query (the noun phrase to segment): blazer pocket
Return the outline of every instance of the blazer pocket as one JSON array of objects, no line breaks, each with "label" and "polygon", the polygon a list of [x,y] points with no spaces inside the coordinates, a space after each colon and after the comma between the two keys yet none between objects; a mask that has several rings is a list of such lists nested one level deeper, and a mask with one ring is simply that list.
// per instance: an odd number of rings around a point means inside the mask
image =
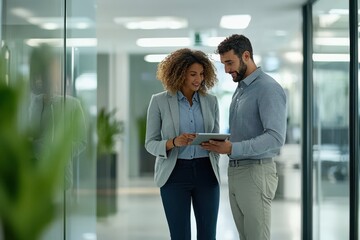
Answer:
[{"label": "blazer pocket", "polygon": [[160,169],[165,159],[163,158],[156,158],[155,164],[154,168],[156,173],[159,169]]}]

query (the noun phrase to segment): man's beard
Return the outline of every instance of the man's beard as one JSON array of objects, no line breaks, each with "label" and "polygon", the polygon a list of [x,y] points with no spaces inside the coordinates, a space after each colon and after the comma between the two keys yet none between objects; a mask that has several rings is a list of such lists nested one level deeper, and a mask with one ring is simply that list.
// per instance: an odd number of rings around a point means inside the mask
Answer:
[{"label": "man's beard", "polygon": [[247,70],[247,65],[242,61],[244,60],[240,59],[240,63],[241,67],[240,68],[237,72],[237,77],[234,79],[232,80],[235,82],[239,82],[245,78],[245,74]]}]

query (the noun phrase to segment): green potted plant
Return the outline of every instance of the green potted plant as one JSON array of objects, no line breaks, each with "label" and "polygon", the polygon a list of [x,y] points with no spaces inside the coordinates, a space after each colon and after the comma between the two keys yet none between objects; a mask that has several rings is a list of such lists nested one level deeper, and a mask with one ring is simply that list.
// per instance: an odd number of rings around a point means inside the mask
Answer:
[{"label": "green potted plant", "polygon": [[115,149],[116,140],[124,131],[124,123],[115,118],[116,110],[108,111],[104,108],[102,108],[97,115],[97,137],[98,135],[97,149],[97,216],[106,216],[112,213],[116,212],[116,197],[117,167],[117,156]]},{"label": "green potted plant", "polygon": [[[19,124],[20,114],[23,105],[24,85],[20,84],[7,85],[5,82],[0,80],[0,124],[0,230],[0,239],[9,240],[35,240],[39,239],[45,229],[54,219],[56,215],[57,205],[54,200],[55,196],[63,187],[64,169],[70,158],[72,145],[72,141],[68,138],[76,131],[73,124],[61,124],[55,127],[53,133],[45,132],[45,137],[53,136],[52,141],[46,142],[46,147],[40,151],[36,150],[31,139],[32,126],[28,123]],[[56,116],[61,118],[64,113],[55,112]]]},{"label": "green potted plant", "polygon": [[114,153],[114,149],[116,141],[116,137],[117,137],[124,132],[124,123],[121,121],[119,121],[115,118],[116,110],[108,111],[104,108],[101,108],[97,116],[97,133],[98,139],[97,150],[98,156]]}]

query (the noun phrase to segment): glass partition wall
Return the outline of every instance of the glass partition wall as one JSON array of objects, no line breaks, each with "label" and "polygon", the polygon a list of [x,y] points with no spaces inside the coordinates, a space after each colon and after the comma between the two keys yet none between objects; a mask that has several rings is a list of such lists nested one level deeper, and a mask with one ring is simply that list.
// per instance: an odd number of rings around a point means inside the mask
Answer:
[{"label": "glass partition wall", "polygon": [[353,38],[355,43],[357,44],[355,48],[355,55],[356,61],[352,65],[355,69],[353,77],[354,77],[354,84],[357,88],[356,94],[354,94],[355,101],[354,102],[358,104],[353,108],[356,113],[357,117],[353,124],[358,128],[355,131],[356,135],[356,139],[355,144],[357,150],[354,153],[355,166],[358,168],[352,172],[357,172],[357,180],[355,177],[356,184],[354,184],[355,189],[357,189],[355,197],[353,204],[358,208],[353,212],[355,217],[354,218],[354,222],[353,226],[355,230],[355,238],[360,239],[359,232],[360,224],[360,220],[359,218],[360,214],[359,210],[360,202],[359,194],[360,190],[359,178],[360,174],[360,169],[359,165],[360,159],[359,160],[360,138],[360,119],[359,121],[360,115],[360,108],[359,110],[360,102],[359,90],[360,88],[359,80],[360,66],[359,50],[360,40],[360,0],[350,3],[349,9],[353,9],[352,15],[356,20],[354,25],[355,29],[353,29],[354,36]]},{"label": "glass partition wall", "polygon": [[318,0],[313,6],[313,103],[313,124],[312,128],[313,146],[313,239],[318,240],[322,239],[327,240],[348,239],[349,233],[349,138],[349,26],[348,12],[349,7],[347,1],[334,2],[330,0]]},{"label": "glass partition wall", "polygon": [[[360,26],[360,0],[357,1],[358,11],[358,30],[359,28]],[[360,30],[359,30],[358,31],[358,48],[360,44]],[[360,98],[358,94],[358,106],[360,106]],[[360,227],[360,221],[358,218],[358,230]],[[357,215],[359,219],[360,214],[358,211],[358,213]],[[360,66],[359,64],[359,69],[358,74],[360,71]],[[360,86],[359,80],[358,82],[358,86]],[[359,176],[360,174],[360,168],[358,169],[359,171]],[[359,126],[358,130],[359,132],[360,130],[360,128]],[[360,204],[360,202],[358,202],[358,207]],[[358,136],[360,136],[360,132],[358,134]],[[360,147],[358,144],[358,148],[360,149]],[[359,197],[357,200],[360,201]],[[358,183],[360,181],[359,179]],[[359,54],[358,57],[359,59]],[[359,78],[359,73],[358,76]],[[360,113],[360,108],[359,111]],[[359,144],[360,140],[358,143]],[[360,161],[359,159],[358,162]],[[359,185],[360,187],[360,184]],[[360,193],[360,190],[359,191]],[[359,231],[358,232],[359,234]]]},{"label": "glass partition wall", "polygon": [[[36,154],[39,151],[39,157],[34,157],[35,164],[40,164],[41,155],[46,149],[48,141],[56,141],[60,123],[66,130],[68,125],[74,131],[65,139],[71,143],[70,156],[63,168],[58,169],[49,163],[45,163],[43,171],[62,172],[61,186],[53,193],[49,191],[49,199],[55,208],[53,212],[43,219],[39,216],[32,219],[31,226],[41,226],[41,239],[47,240],[68,239],[96,239],[96,184],[94,142],[93,138],[96,124],[96,52],[95,19],[95,1],[89,0],[4,0],[0,2],[2,12],[1,33],[2,61],[5,67],[1,74],[8,86],[16,86],[17,82],[25,82],[25,104],[20,108],[19,119],[23,125],[30,126],[34,130],[29,138]],[[38,185],[34,185],[33,196],[46,196],[46,188],[50,183],[45,180],[39,182],[42,188]],[[33,207],[32,199],[26,198],[23,203]],[[54,149],[61,151],[63,144]],[[50,139],[44,137],[45,132],[50,135]],[[35,171],[32,180],[38,176]],[[44,207],[43,211],[52,211]],[[25,215],[17,216],[25,219]]]},{"label": "glass partition wall", "polygon": [[[358,11],[358,44],[360,41],[360,0],[357,1]],[[359,64],[359,69],[357,77],[359,78],[360,69],[360,65]],[[360,222],[358,218],[358,228],[360,228]],[[360,106],[360,97],[358,96],[359,100],[358,98],[358,103]],[[360,167],[358,170],[358,174],[360,175]],[[358,213],[358,217],[360,215],[359,211]],[[356,200],[360,201],[360,199],[359,198]],[[358,85],[360,85],[358,79]],[[358,143],[359,144],[360,142],[360,138]],[[358,53],[358,59],[359,57],[360,53],[359,55]],[[360,120],[358,117],[358,121],[360,121]],[[360,159],[358,159],[358,161],[359,163]],[[357,60],[360,62],[360,59]],[[360,126],[360,122],[359,122],[359,126]],[[360,202],[358,203],[360,206]],[[360,149],[360,146],[358,146],[359,147]],[[360,187],[360,182],[359,185]],[[358,232],[359,234],[359,231]]]}]

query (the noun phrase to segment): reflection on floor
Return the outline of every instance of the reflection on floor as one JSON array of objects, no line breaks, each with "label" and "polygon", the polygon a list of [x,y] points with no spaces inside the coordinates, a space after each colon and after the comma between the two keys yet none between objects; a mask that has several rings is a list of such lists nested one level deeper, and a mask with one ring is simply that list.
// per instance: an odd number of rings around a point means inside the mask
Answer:
[{"label": "reflection on floor", "polygon": [[[131,240],[165,240],[170,239],[166,221],[160,198],[159,189],[154,185],[152,177],[130,181],[126,187],[120,187],[117,192],[116,197],[107,197],[106,193],[103,198],[98,198],[99,203],[106,203],[103,207],[97,223],[97,240],[112,240],[116,239]],[[273,204],[272,239],[281,240],[300,240],[300,200],[285,200],[277,199]],[[239,239],[236,228],[234,224],[228,200],[226,171],[227,167],[227,162],[223,160],[220,166],[222,179],[220,205],[217,230],[217,239],[224,240],[232,240]],[[194,216],[192,219],[192,239],[196,239],[196,229]],[[300,189],[300,184],[295,188]]]},{"label": "reflection on floor", "polygon": [[[160,198],[159,190],[154,183],[152,177],[130,180],[126,186],[119,187],[115,196],[108,198],[106,192],[102,198],[98,198],[98,203],[103,202],[105,207],[98,216],[97,227],[97,240],[166,240],[170,239],[166,221]],[[293,164],[288,164],[290,159],[295,159],[288,155],[283,154],[287,160],[287,164],[281,164],[282,159],[279,159],[278,169],[279,177],[279,184],[276,198],[273,203],[271,236],[273,240],[301,240],[301,205],[300,198],[301,192],[300,169]],[[348,193],[344,192],[348,183],[335,183],[319,181],[315,185],[315,192],[319,191],[321,198],[314,198],[315,202],[320,202],[320,205],[314,203],[314,228],[314,240],[333,240],[346,239],[348,232]],[[228,200],[226,171],[227,167],[227,161],[222,161],[220,166],[222,179],[220,205],[217,230],[217,240],[235,240],[239,239],[232,217]],[[194,218],[192,216],[192,239],[196,239],[196,228]],[[288,149],[290,153],[294,154],[293,149]]]},{"label": "reflection on floor", "polygon": [[[118,195],[116,202],[118,208],[116,214],[105,217],[98,218],[97,231],[97,240],[112,240],[116,239],[133,240],[156,240],[169,239],[169,235],[159,193],[157,188],[140,187],[122,190]],[[298,202],[291,202],[275,201],[273,209],[274,216],[272,231],[273,239],[294,240],[300,239],[300,211]],[[234,225],[227,198],[227,193],[224,185],[222,190],[217,233],[217,239],[226,240],[233,240],[238,239],[237,231]],[[196,239],[196,234],[194,218],[192,222],[193,229],[193,239]]]}]

